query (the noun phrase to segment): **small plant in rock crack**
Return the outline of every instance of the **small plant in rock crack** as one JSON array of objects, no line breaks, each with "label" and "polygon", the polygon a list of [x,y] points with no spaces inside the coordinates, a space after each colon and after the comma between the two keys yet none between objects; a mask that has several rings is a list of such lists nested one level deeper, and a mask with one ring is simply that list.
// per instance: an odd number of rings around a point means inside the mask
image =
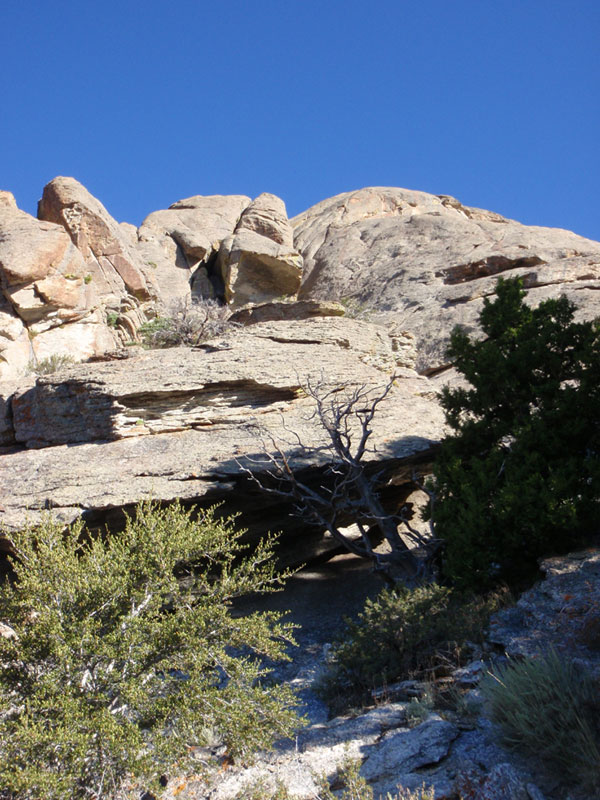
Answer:
[{"label": "small plant in rock crack", "polygon": [[220,335],[236,325],[229,321],[230,311],[227,307],[209,298],[195,301],[178,301],[172,304],[165,315],[160,315],[142,325],[139,329],[139,334],[143,345],[148,348],[163,348],[179,346],[193,346]]},{"label": "small plant in rock crack", "polygon": [[29,371],[34,374],[40,376],[51,374],[57,372],[61,369],[77,363],[75,359],[71,356],[66,354],[54,354],[49,357],[37,360],[30,360],[28,367]]}]

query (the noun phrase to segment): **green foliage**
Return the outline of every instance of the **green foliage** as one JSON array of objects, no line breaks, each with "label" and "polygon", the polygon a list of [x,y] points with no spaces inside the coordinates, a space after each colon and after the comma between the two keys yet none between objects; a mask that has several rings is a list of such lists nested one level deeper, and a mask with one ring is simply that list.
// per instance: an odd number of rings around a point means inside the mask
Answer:
[{"label": "green foliage", "polygon": [[486,300],[479,319],[484,338],[475,340],[458,328],[452,334],[449,354],[459,372],[469,381],[471,388],[445,389],[440,396],[452,433],[445,438],[433,471],[436,502],[433,512],[437,535],[445,541],[444,575],[460,587],[485,588],[501,580],[515,582],[528,574],[541,554],[573,545],[579,534],[598,525],[600,515],[600,324],[573,322],[574,307],[565,297],[545,301],[534,310],[525,304],[521,280],[498,280],[495,301]]},{"label": "green foliage", "polygon": [[54,354],[49,357],[29,362],[29,370],[36,375],[40,376],[54,373],[65,367],[72,365],[76,363],[75,359],[71,356],[64,354]]},{"label": "green foliage", "polygon": [[93,276],[89,273],[85,275],[83,279],[86,285],[91,283],[93,279]]},{"label": "green foliage", "polygon": [[139,796],[140,786],[158,791],[157,779],[175,764],[183,771],[191,763],[190,745],[225,744],[229,755],[245,757],[279,737],[290,735],[299,722],[293,710],[295,699],[287,688],[268,684],[264,659],[286,659],[286,644],[291,642],[291,627],[281,623],[277,613],[258,613],[242,618],[231,615],[231,600],[248,593],[276,590],[282,580],[274,571],[270,541],[259,545],[251,554],[239,559],[241,531],[235,531],[230,520],[219,522],[209,510],[196,522],[177,504],[163,510],[147,502],[141,505],[122,533],[92,539],[79,522],[66,530],[48,516],[41,527],[8,534],[15,551],[15,581],[0,587],[1,619],[13,629],[15,637],[0,639],[0,783],[14,800],[114,799]]},{"label": "green foliage", "polygon": [[449,665],[456,666],[463,662],[469,651],[465,642],[482,642],[489,615],[500,605],[499,595],[486,598],[467,598],[435,583],[412,589],[400,586],[384,590],[374,599],[368,599],[357,620],[347,622],[347,628],[332,648],[333,664],[323,683],[322,694],[338,710],[349,706],[364,703],[373,689],[393,681],[434,672]]},{"label": "green foliage", "polygon": [[560,656],[554,651],[550,651],[543,657],[514,663],[487,676],[480,684],[481,691],[489,702],[492,719],[500,725],[507,746],[544,760],[549,767],[563,777],[566,776],[588,788],[600,788],[600,699],[597,681],[576,664]]},{"label": "green foliage", "polygon": [[106,323],[109,327],[116,328],[117,326],[120,315],[119,312],[112,311],[107,313]]},{"label": "green foliage", "polygon": [[344,316],[354,319],[364,320],[368,318],[370,310],[365,304],[356,298],[351,296],[347,296],[340,299],[340,303],[344,308]]}]

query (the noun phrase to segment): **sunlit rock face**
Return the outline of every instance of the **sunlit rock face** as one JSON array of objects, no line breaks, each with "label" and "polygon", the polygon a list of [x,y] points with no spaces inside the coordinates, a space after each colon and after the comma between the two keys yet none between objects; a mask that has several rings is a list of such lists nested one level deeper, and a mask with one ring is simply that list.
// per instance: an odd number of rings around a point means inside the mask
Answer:
[{"label": "sunlit rock face", "polygon": [[420,369],[435,368],[446,362],[445,353],[450,332],[457,323],[473,331],[485,297],[492,295],[498,277],[522,276],[532,304],[564,293],[580,307],[580,317],[591,318],[600,314],[600,244],[560,229],[525,226],[489,211],[466,207],[454,198],[401,189],[376,187],[342,194],[319,203],[293,219],[295,246],[303,257],[304,266],[299,298],[343,300],[372,313],[372,318],[386,324],[390,319],[416,335]]}]

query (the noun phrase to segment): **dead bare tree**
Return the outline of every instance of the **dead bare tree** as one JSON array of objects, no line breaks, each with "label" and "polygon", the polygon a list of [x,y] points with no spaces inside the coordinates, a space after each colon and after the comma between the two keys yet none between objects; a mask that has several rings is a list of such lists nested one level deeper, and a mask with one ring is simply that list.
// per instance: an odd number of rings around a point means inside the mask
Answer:
[{"label": "dead bare tree", "polygon": [[[419,580],[427,577],[431,560],[440,546],[434,536],[425,537],[410,522],[413,515],[410,503],[391,513],[384,508],[379,491],[382,473],[368,474],[365,461],[367,454],[375,451],[369,445],[374,417],[380,405],[391,392],[395,379],[391,378],[385,386],[375,390],[361,386],[346,394],[340,387],[328,388],[322,380],[316,383],[309,381],[302,387],[315,404],[310,418],[317,420],[327,435],[325,444],[315,447],[307,446],[298,433],[284,426],[289,438],[285,442],[257,425],[254,429],[261,440],[262,455],[239,462],[242,469],[264,491],[292,501],[295,513],[327,530],[346,550],[361,557],[370,559],[390,582]],[[300,479],[298,464],[307,458],[322,458],[325,464],[326,481],[316,488]],[[350,521],[357,526],[361,538],[352,539],[342,529]],[[387,544],[386,552],[374,549],[385,540]],[[414,487],[423,488],[417,477],[413,475]],[[419,548],[420,556],[414,555],[413,548]]]}]

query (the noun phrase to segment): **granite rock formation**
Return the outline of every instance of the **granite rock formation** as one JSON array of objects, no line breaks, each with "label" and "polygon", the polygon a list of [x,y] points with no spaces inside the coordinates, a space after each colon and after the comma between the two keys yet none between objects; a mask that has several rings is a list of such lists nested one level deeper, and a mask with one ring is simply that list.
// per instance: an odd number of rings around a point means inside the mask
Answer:
[{"label": "granite rock formation", "polygon": [[[243,510],[245,523],[256,533],[285,526],[291,548],[302,523],[289,517],[290,508],[264,502],[238,463],[261,448],[252,434],[254,422],[285,439],[285,427],[298,431],[308,444],[323,441],[300,386],[309,378],[342,387],[382,387],[393,373],[399,378],[375,425],[373,467],[386,469],[389,488],[408,480],[414,463],[427,464],[444,427],[435,396],[439,383],[452,375],[427,378],[412,371],[416,364],[424,374],[439,371],[450,329],[458,322],[472,329],[484,297],[492,294],[497,275],[522,275],[533,302],[564,292],[579,304],[581,317],[596,316],[600,284],[600,245],[566,231],[527,227],[488,211],[464,207],[456,199],[399,189],[372,188],[333,197],[289,221],[283,201],[273,195],[189,197],[148,215],[139,228],[115,221],[101,203],[73,178],[59,177],[44,188],[37,219],[19,210],[11,192],[0,192],[0,447],[0,517],[9,529],[35,519],[47,507],[67,522],[82,515],[93,524],[111,523],[143,496],[208,503],[225,500],[228,510]],[[231,310],[229,332],[194,349],[147,351],[123,346],[138,343],[140,325],[201,299],[227,303]],[[47,360],[68,358],[80,363],[36,379],[31,373]],[[323,465],[317,457],[299,465],[310,479],[321,480]],[[324,547],[318,533],[303,536],[302,549],[313,554]]]},{"label": "granite rock formation", "polygon": [[445,364],[445,350],[450,331],[457,323],[473,330],[484,298],[493,294],[497,276],[522,276],[532,303],[564,293],[580,307],[582,316],[588,318],[600,315],[600,244],[565,230],[526,226],[488,211],[465,207],[455,198],[393,188],[371,188],[345,193],[319,203],[293,219],[295,245],[305,260],[299,297],[303,299],[351,300],[385,325],[392,319],[417,336],[419,369],[434,369]]}]

